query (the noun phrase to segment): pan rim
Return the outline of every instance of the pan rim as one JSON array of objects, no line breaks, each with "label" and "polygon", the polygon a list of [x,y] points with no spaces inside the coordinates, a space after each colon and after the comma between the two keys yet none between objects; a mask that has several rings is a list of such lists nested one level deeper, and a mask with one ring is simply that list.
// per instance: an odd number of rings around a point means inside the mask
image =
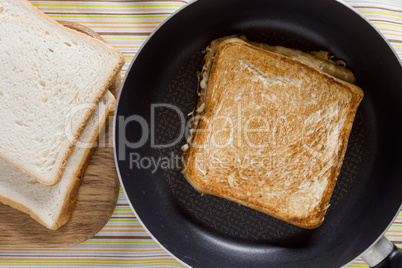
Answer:
[{"label": "pan rim", "polygon": [[[341,0],[335,0],[339,3],[347,7],[361,18],[367,22],[377,33],[380,37],[381,36],[390,49],[394,54],[394,55],[399,61],[401,67],[402,69],[402,63],[396,51],[392,45],[390,43],[382,32],[381,32],[365,17],[350,5]],[[395,220],[398,216],[402,208],[402,203],[401,203],[393,218],[390,222],[388,226],[384,229],[380,236],[368,247],[360,254],[352,260],[344,265],[343,267],[347,267],[350,264],[356,259],[360,257],[368,252],[385,234],[389,229]]]},{"label": "pan rim", "polygon": [[[117,122],[118,110],[120,104],[120,100],[123,90],[125,84],[131,69],[143,49],[158,30],[166,24],[171,18],[199,0],[190,0],[188,4],[185,4],[174,12],[155,28],[147,38],[141,46],[137,52],[136,55],[130,64],[127,70],[123,80],[120,86],[120,90],[118,91],[118,95],[116,99],[116,104],[113,119],[113,133],[116,133],[116,126]],[[144,228],[153,240],[173,258],[186,267],[191,268],[188,264],[183,261],[176,256],[161,243],[148,228],[144,223],[132,204],[127,191],[120,171],[118,157],[116,149],[117,143],[116,145],[117,140],[113,137],[113,150],[114,160],[118,177],[125,196],[128,201],[130,207],[133,212],[143,228]]]},{"label": "pan rim", "polygon": [[[116,153],[116,150],[114,150],[115,162],[119,179],[130,206],[137,218],[143,226],[153,239],[159,245],[174,258],[187,267],[191,267],[172,253],[164,246],[160,243],[158,239],[152,234],[137,213],[129,197],[128,196],[124,182],[120,172],[119,163]],[[134,65],[138,55],[139,55],[148,42],[161,27],[175,15],[191,5],[199,1],[197,0],[190,0],[188,4],[185,5],[176,11],[159,25],[144,42],[131,63],[128,69],[126,74],[129,74],[132,66]],[[352,7],[346,3],[340,0],[334,0],[351,10],[361,18],[363,18],[377,33],[385,42],[393,53],[395,57],[399,59],[395,50],[382,33],[367,19],[363,15],[359,13]],[[118,95],[114,118],[118,117],[117,114],[120,103],[121,93],[127,79],[128,75],[126,75],[122,83],[120,91]],[[113,128],[114,134],[116,129],[116,120],[114,119],[113,122]],[[402,207],[402,203],[400,207],[396,213],[393,219],[394,221]],[[383,232],[382,235],[387,231],[392,224],[392,220],[387,227]],[[116,148],[116,140],[114,137],[113,142],[114,148]],[[348,263],[343,266],[345,266],[354,261],[358,256],[357,256]],[[364,251],[359,256],[365,252],[371,247],[369,247]],[[372,243],[373,246],[381,236],[377,240]],[[402,66],[400,59],[398,63]]]}]

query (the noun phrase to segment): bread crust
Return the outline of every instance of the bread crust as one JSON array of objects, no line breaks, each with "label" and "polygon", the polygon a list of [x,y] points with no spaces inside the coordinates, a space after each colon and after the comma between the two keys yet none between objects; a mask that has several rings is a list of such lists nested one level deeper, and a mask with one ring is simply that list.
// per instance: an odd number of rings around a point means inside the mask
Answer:
[{"label": "bread crust", "polygon": [[0,196],[0,202],[13,208],[19,210],[19,211],[29,215],[30,216],[36,221],[42,225],[45,226],[47,226],[47,224],[36,214],[30,209],[23,205],[12,200],[1,195]]},{"label": "bread crust", "polygon": [[[70,184],[63,199],[63,204],[57,219],[53,225],[50,225],[42,220],[42,219],[29,208],[15,201],[0,195],[0,202],[10,206],[22,212],[27,214],[39,223],[49,229],[54,230],[58,229],[69,221],[73,213],[78,197],[79,188],[81,184],[83,176],[92,156],[94,149],[92,145],[97,141],[101,132],[95,132],[87,144],[91,144],[91,146],[87,146],[79,164],[76,169],[74,177],[76,178],[74,182]],[[68,29],[77,30],[101,41],[105,42],[99,34],[84,26],[76,23],[64,21],[57,21]],[[113,98],[107,107],[105,107],[106,111],[100,120],[97,129],[101,130],[103,128],[107,126],[109,117],[114,111],[116,100]],[[118,71],[108,87],[109,91],[115,96],[116,91],[119,87],[121,82],[120,74]],[[70,148],[73,152],[74,147]],[[68,160],[67,160],[65,165],[67,164]]]},{"label": "bread crust", "polygon": [[113,70],[106,79],[106,83],[99,89],[99,93],[95,97],[91,108],[87,109],[87,111],[84,115],[76,130],[72,135],[70,142],[59,149],[64,152],[56,161],[53,166],[58,168],[51,171],[54,172],[54,178],[50,181],[45,180],[36,174],[32,173],[23,166],[10,159],[6,156],[0,154],[0,157],[14,165],[39,182],[45,185],[52,186],[56,185],[61,179],[67,163],[75,144],[78,140],[91,117],[94,111],[96,106],[105,94],[108,89],[115,81],[115,77],[119,73],[125,62],[124,56],[120,51],[99,39],[89,36],[90,32],[86,33],[83,31],[77,31],[64,26],[61,24],[56,22],[34,6],[27,0],[23,0],[30,9],[33,12],[39,16],[47,20],[47,22],[55,26],[71,33],[85,39],[90,39],[98,45],[112,51],[119,57],[119,62],[113,69]]},{"label": "bread crust", "polygon": [[[54,224],[50,225],[42,220],[38,215],[29,208],[24,205],[17,202],[1,195],[0,196],[0,202],[1,202],[29,215],[35,220],[45,227],[49,229],[55,230],[59,228],[63,225],[68,222],[71,217],[78,199],[78,194],[80,185],[86,168],[89,163],[91,156],[95,149],[92,146],[97,140],[101,132],[95,131],[91,137],[87,144],[91,146],[86,146],[82,157],[74,172],[75,179],[73,183],[69,184],[69,187],[65,194],[61,199],[63,203],[62,207],[59,212],[57,219]],[[107,107],[105,107],[106,110],[99,122],[99,126],[98,124],[95,129],[99,130],[106,126],[107,118],[113,113],[115,105],[115,99],[113,98]]]},{"label": "bread crust", "polygon": [[[182,147],[182,164],[184,177],[199,193],[215,195],[252,208],[287,222],[303,228],[312,229],[321,225],[326,211],[342,165],[355,115],[357,108],[363,97],[363,91],[357,86],[340,80],[296,60],[257,47],[238,38],[227,37],[213,41],[206,51],[201,77],[209,80],[203,82],[207,87],[200,85],[199,97],[194,114],[194,118],[187,144]],[[318,202],[309,200],[302,196],[297,196],[297,187],[288,189],[291,193],[276,197],[273,193],[268,193],[271,197],[264,200],[264,195],[254,197],[252,193],[262,191],[244,186],[253,184],[239,179],[239,171],[234,175],[235,165],[233,161],[226,165],[226,170],[220,166],[216,168],[211,165],[204,165],[205,170],[201,172],[199,166],[208,161],[201,157],[197,160],[197,154],[209,154],[207,158],[220,157],[227,157],[236,150],[227,149],[228,153],[211,153],[207,150],[219,150],[214,148],[200,149],[194,145],[207,145],[210,140],[198,130],[203,129],[210,130],[210,126],[217,114],[217,109],[224,109],[222,99],[226,100],[228,95],[238,93],[234,87],[229,88],[235,92],[225,92],[221,85],[227,85],[226,80],[242,79],[240,74],[234,75],[231,68],[230,60],[251,61],[251,56],[244,56],[243,52],[248,50],[260,56],[262,61],[279,63],[277,69],[284,68],[279,76],[285,80],[294,78],[290,73],[302,70],[308,78],[320,80],[326,87],[339,90],[339,94],[350,95],[350,102],[339,110],[346,113],[343,118],[344,122],[341,126],[341,133],[338,138],[337,148],[333,149],[334,153],[328,161],[324,175],[326,175],[325,187],[320,195]],[[314,204],[314,207],[306,209],[300,213],[296,209],[292,213],[292,208],[283,204],[296,202]],[[273,179],[269,177],[257,180],[269,182],[261,186],[279,186],[274,182],[270,182]],[[288,176],[290,180],[300,172],[301,167],[296,167],[294,171],[283,169],[287,172],[293,172]],[[242,72],[253,72],[253,61]],[[303,178],[295,184],[303,185]],[[233,111],[235,106],[234,102],[226,101],[233,104]],[[205,67],[212,61],[211,67]],[[307,177],[306,181],[315,181]],[[222,158],[216,161],[225,162]],[[227,55],[229,50],[233,54]],[[244,155],[248,151],[241,151]],[[285,186],[282,191],[286,192]],[[239,138],[236,135],[233,139]]]},{"label": "bread crust", "polygon": [[[95,150],[92,146],[88,146],[85,152],[77,169],[75,174],[76,180],[74,184],[70,185],[70,188],[67,192],[64,199],[64,203],[58,218],[55,224],[49,228],[55,230],[56,230],[69,221],[71,217],[75,207],[78,197],[79,188],[83,178],[86,168],[90,161],[91,157]],[[112,100],[114,101],[107,107],[107,111],[101,121],[99,125],[99,130],[107,126],[108,121],[108,117],[113,113],[115,105],[116,100]],[[94,144],[99,138],[99,133],[103,132],[96,132],[92,137],[89,144]]]}]

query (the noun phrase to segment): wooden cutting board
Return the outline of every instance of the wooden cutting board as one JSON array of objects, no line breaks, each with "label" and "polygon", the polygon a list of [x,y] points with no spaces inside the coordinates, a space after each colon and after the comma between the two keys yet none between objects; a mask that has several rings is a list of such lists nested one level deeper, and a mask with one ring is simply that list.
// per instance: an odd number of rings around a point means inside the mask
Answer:
[{"label": "wooden cutting board", "polygon": [[[38,223],[27,215],[6,205],[0,204],[0,247],[22,247],[26,248],[31,247],[37,248],[50,247],[65,247],[75,245],[83,242],[91,238],[103,228],[110,218],[116,205],[119,191],[119,183],[114,162],[113,149],[111,145],[112,135],[111,127],[106,127],[99,143],[105,145],[95,149],[84,174],[78,195],[78,200],[74,211],[70,220],[63,226],[57,230],[49,230]],[[101,40],[101,37],[90,29],[82,25],[70,22],[58,21],[62,24],[66,26],[90,35]],[[120,76],[115,79],[110,89],[115,95],[120,85]]]}]

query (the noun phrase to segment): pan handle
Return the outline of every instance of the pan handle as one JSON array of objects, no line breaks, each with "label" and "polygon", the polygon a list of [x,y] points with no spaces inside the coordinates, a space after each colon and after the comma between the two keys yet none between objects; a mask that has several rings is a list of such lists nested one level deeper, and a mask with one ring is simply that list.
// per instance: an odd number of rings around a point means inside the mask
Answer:
[{"label": "pan handle", "polygon": [[361,256],[363,260],[370,266],[368,267],[377,268],[402,268],[402,249],[397,248],[397,247],[384,236],[382,236],[372,247]]}]

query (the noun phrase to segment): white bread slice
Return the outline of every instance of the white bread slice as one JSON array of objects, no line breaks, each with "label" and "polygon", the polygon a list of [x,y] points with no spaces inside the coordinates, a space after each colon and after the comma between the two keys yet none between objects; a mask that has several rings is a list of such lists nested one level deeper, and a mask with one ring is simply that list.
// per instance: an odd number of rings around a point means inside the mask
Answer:
[{"label": "white bread slice", "polygon": [[47,186],[42,184],[30,177],[25,173],[7,161],[0,159],[0,201],[23,212],[28,214],[37,221],[46,227],[53,230],[57,229],[69,220],[73,211],[78,195],[78,191],[81,180],[80,177],[90,157],[93,145],[96,141],[101,130],[107,119],[107,116],[114,110],[115,102],[114,96],[108,91],[97,106],[93,115],[85,128],[72,153],[69,159],[63,176],[59,183],[54,186]]},{"label": "white bread slice", "polygon": [[[103,42],[62,26],[45,15],[25,0],[0,0],[0,102],[0,156],[22,169],[33,178],[47,185],[55,185],[61,178],[68,159],[75,143],[79,138],[95,107],[124,63],[124,57],[119,51]],[[80,110],[85,107],[90,109]]]}]

